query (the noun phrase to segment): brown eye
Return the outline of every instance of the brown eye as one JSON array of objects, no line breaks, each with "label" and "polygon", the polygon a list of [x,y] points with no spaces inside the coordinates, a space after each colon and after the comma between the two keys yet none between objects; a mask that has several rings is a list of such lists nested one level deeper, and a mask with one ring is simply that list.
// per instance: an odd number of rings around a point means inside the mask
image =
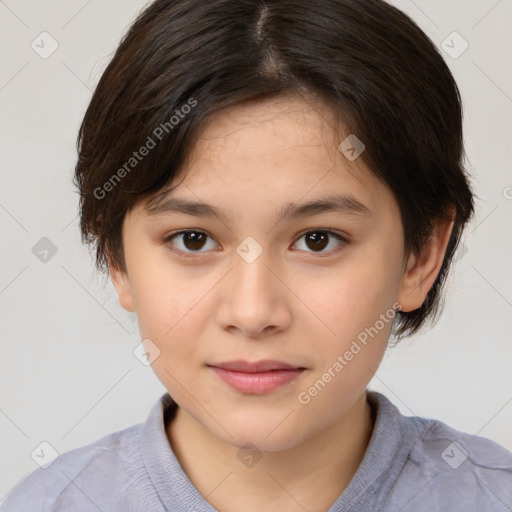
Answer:
[{"label": "brown eye", "polygon": [[305,239],[308,247],[316,251],[320,251],[324,249],[328,244],[328,236],[323,232],[313,232],[307,234]]},{"label": "brown eye", "polygon": [[[190,254],[196,252],[206,252],[201,250],[208,245],[207,242],[210,237],[204,232],[196,230],[186,230],[167,236],[164,241],[174,247],[179,252]],[[207,247],[207,250],[212,248],[214,247]],[[177,242],[173,242],[176,238]]]},{"label": "brown eye", "polygon": [[[336,249],[346,241],[342,236],[331,231],[323,230],[314,230],[303,234],[299,240],[304,239],[304,244],[306,248],[306,252],[323,253],[327,253],[335,251]],[[338,242],[333,248],[332,246],[332,239],[336,239]],[[324,250],[327,246],[331,246],[331,250]]]},{"label": "brown eye", "polygon": [[183,234],[183,243],[186,248],[190,250],[195,251],[201,249],[204,245],[206,240],[206,236],[204,233],[196,232],[191,231]]}]

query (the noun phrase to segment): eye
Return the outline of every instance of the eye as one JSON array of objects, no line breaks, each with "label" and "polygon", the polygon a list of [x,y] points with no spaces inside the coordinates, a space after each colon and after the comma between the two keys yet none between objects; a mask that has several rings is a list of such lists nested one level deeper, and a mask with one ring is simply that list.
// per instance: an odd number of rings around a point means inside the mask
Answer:
[{"label": "eye", "polygon": [[[334,252],[346,243],[349,243],[343,236],[328,230],[310,230],[302,235],[298,240],[304,239],[303,245],[310,249],[315,253],[319,253]],[[338,239],[338,244],[332,249],[332,238]],[[331,245],[331,250],[324,251],[322,250]]]},{"label": "eye", "polygon": [[[170,234],[163,239],[164,243],[171,245],[173,251],[177,252],[181,256],[188,256],[197,253],[201,253],[215,248],[215,242],[208,247],[207,239],[214,241],[206,232],[199,230],[183,230],[178,232]],[[316,229],[302,234],[299,240],[304,239],[303,247],[305,245],[307,252],[317,253],[323,255],[324,253],[335,252],[342,246],[349,242],[346,238],[332,231]],[[332,249],[333,238],[337,240],[337,245]],[[329,250],[323,250],[331,245]],[[177,239],[178,243],[172,242]],[[297,241],[294,245],[298,245]],[[307,249],[312,249],[308,252]]]},{"label": "eye", "polygon": [[[198,250],[206,247],[206,251],[215,247],[207,247],[206,241],[209,237],[212,240],[207,233],[197,230],[185,230],[168,235],[164,238],[164,242],[169,244],[176,248],[178,253],[182,253],[186,256],[193,253],[200,252],[205,252]],[[176,244],[170,242],[176,238],[181,241]]]}]

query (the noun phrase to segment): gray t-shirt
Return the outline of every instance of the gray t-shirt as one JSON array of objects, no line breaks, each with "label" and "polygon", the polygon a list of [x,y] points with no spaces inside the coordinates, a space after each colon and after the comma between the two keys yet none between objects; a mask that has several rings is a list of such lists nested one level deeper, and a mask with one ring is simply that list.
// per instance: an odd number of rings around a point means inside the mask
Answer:
[{"label": "gray t-shirt", "polygon": [[[382,394],[369,391],[368,398],[375,415],[375,427],[363,460],[349,485],[327,512],[357,511],[424,512],[446,511],[455,512],[512,511],[512,453],[490,440],[460,432],[436,420],[405,416]],[[0,512],[203,512],[216,510],[203,498],[188,478],[176,458],[166,437],[165,426],[176,410],[176,405],[166,392],[153,407],[146,422],[106,436],[91,444],[59,455],[49,467],[36,469],[11,491],[0,508]]]}]

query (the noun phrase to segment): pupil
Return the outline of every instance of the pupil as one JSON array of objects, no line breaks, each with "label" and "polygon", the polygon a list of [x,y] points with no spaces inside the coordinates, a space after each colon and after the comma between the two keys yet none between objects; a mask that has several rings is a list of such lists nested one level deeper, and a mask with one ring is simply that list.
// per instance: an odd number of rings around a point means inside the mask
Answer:
[{"label": "pupil", "polygon": [[202,248],[204,244],[204,240],[203,240],[205,235],[202,233],[193,232],[185,233],[184,242],[185,246],[189,249],[193,250]]},{"label": "pupil", "polygon": [[321,232],[316,232],[309,234],[306,238],[306,242],[312,241],[313,245],[310,249],[323,249],[327,244],[327,237],[325,233]]}]

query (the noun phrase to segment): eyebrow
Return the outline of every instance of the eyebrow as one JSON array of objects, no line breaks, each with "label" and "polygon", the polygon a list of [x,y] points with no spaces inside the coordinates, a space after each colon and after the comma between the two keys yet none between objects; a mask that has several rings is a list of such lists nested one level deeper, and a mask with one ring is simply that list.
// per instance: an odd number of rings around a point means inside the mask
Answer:
[{"label": "eyebrow", "polygon": [[[282,207],[276,214],[274,218],[276,222],[289,218],[307,217],[329,212],[334,212],[347,215],[353,215],[370,216],[373,212],[364,204],[352,196],[340,195],[336,195],[297,204],[291,203]],[[223,221],[230,221],[232,217],[225,208],[221,208],[199,201],[191,201],[186,199],[170,196],[151,207],[147,207],[146,211],[148,215],[153,216],[177,213],[200,217],[215,217]]]}]

